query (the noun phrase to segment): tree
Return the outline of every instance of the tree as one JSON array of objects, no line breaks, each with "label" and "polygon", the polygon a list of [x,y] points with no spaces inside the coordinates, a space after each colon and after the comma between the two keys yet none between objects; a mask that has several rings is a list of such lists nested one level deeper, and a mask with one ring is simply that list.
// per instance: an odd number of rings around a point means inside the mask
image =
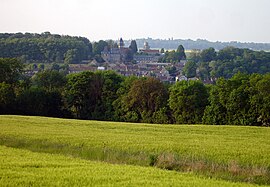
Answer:
[{"label": "tree", "polygon": [[93,53],[94,57],[96,55],[101,55],[101,53],[104,49],[107,45],[108,47],[108,43],[105,41],[103,40],[98,41],[100,42],[94,42],[93,47]]},{"label": "tree", "polygon": [[216,59],[217,55],[217,54],[214,48],[208,48],[210,49],[205,49],[200,53],[201,61],[204,62],[210,62]]},{"label": "tree", "polygon": [[218,79],[215,86],[212,86],[209,99],[210,105],[206,107],[206,109],[204,113],[203,122],[207,124],[219,124],[224,125],[228,124],[235,125],[250,125],[269,126],[270,124],[269,118],[270,102],[269,92],[270,78],[269,74],[263,75],[265,76],[254,74],[250,76],[246,74],[238,73],[228,80],[221,78]]},{"label": "tree", "polygon": [[118,46],[117,42],[116,42],[112,40],[108,40],[106,41],[108,45],[107,48],[108,46],[108,50],[111,50],[113,48],[118,48]]},{"label": "tree", "polygon": [[62,90],[64,87],[66,83],[66,79],[65,75],[55,70],[46,70],[42,72],[39,72],[32,77],[32,78],[34,85],[35,85],[48,91],[58,90]]},{"label": "tree", "polygon": [[79,58],[79,54],[77,49],[71,49],[67,51],[64,56],[64,62],[68,64],[72,64],[81,62],[80,61]]},{"label": "tree", "polygon": [[197,64],[195,62],[189,61],[185,64],[185,65],[183,69],[183,73],[187,78],[191,78],[196,76],[196,74]]},{"label": "tree", "polygon": [[270,91],[269,87],[270,83],[270,73],[269,73],[265,75],[264,76],[256,74],[251,75],[250,80],[250,84],[251,88],[249,89],[250,93],[250,107],[249,114],[251,114],[255,119],[253,123],[253,124],[263,126],[270,126],[270,113],[269,115],[270,107]]},{"label": "tree", "polygon": [[153,115],[154,113],[159,111],[161,108],[166,107],[168,96],[167,90],[166,90],[164,85],[158,80],[152,77],[148,77],[150,78],[143,79],[139,79],[134,81],[127,95],[128,96],[124,98],[124,101],[129,111],[132,111],[136,113],[138,117],[143,122],[153,123]]},{"label": "tree", "polygon": [[189,57],[189,61],[192,61],[198,63],[200,61],[201,61],[200,51],[196,50],[192,50],[190,53],[188,59]]},{"label": "tree", "polygon": [[176,123],[183,124],[194,124],[201,123],[205,107],[207,106],[208,102],[208,93],[206,87],[201,82],[197,81],[180,81],[182,82],[178,82],[170,88],[169,93],[170,93],[169,102],[170,110],[171,108],[173,116],[175,119]]},{"label": "tree", "polygon": [[38,69],[39,71],[43,71],[45,69],[45,65],[42,63],[43,64],[38,64]]},{"label": "tree", "polygon": [[99,77],[100,77],[101,81],[101,94],[100,101],[98,101],[96,108],[93,114],[93,118],[95,119],[106,120],[114,120],[114,112],[115,112],[113,104],[116,99],[118,98],[117,95],[117,91],[120,87],[121,84],[124,78],[113,71],[99,71],[94,74]]},{"label": "tree", "polygon": [[132,54],[138,53],[137,52],[138,50],[136,41],[134,40],[132,40],[130,45],[129,48],[131,50]]},{"label": "tree", "polygon": [[129,110],[128,103],[126,102],[127,100],[127,96],[130,89],[133,84],[134,81],[138,80],[138,77],[132,76],[128,76],[130,77],[124,77],[122,83],[121,81],[120,86],[118,89],[116,93],[117,99],[112,103],[114,108],[114,120],[117,121],[121,121],[138,122],[139,120],[138,114],[136,112],[132,111]]},{"label": "tree", "polygon": [[63,106],[62,97],[60,93],[59,92],[51,91],[47,91],[41,88],[30,88],[21,93],[17,96],[17,109],[16,109],[19,114],[28,115],[48,116],[55,117],[62,117],[64,116],[62,110]]},{"label": "tree", "polygon": [[53,63],[51,67],[51,70],[59,71],[60,69],[60,65],[56,63]]},{"label": "tree", "polygon": [[81,73],[75,74],[71,74],[67,76],[67,82],[64,95],[67,107],[76,118],[85,119],[92,119],[94,111],[96,110],[97,103],[100,102],[102,94],[102,81],[101,77],[96,75],[92,72],[90,72],[86,71]]},{"label": "tree", "polygon": [[17,59],[15,58],[0,58],[0,83],[3,82],[10,84],[13,84],[17,82],[22,74],[24,65]]},{"label": "tree", "polygon": [[178,57],[178,61],[183,60],[187,59],[186,58],[185,50],[183,46],[184,45],[179,45],[176,52]]},{"label": "tree", "polygon": [[[209,105],[205,107],[203,118],[202,120],[204,124],[221,125],[226,125],[227,123],[226,115],[227,111],[225,106],[220,103],[219,88],[219,86],[212,86],[210,90],[209,103]],[[218,81],[220,82],[221,80],[223,81],[224,79],[219,79]]]},{"label": "tree", "polygon": [[164,48],[161,48],[160,53],[163,53],[161,54],[165,53],[165,52]]},{"label": "tree", "polygon": [[114,120],[114,108],[113,104],[117,97],[117,91],[120,87],[123,78],[119,75],[112,71],[99,71],[95,73],[91,72],[84,72],[76,74],[71,74],[67,76],[67,82],[65,92],[65,99],[67,107],[76,118],[85,119],[113,120]]},{"label": "tree", "polygon": [[210,70],[209,63],[205,62],[200,62],[198,65],[197,69],[196,70],[196,75],[199,79],[200,77],[200,80],[204,81],[205,80],[209,80],[210,78]]},{"label": "tree", "polygon": [[3,82],[1,83],[0,84],[0,114],[9,114],[13,113],[15,97],[14,89],[12,88],[11,84],[8,84],[4,82]]}]

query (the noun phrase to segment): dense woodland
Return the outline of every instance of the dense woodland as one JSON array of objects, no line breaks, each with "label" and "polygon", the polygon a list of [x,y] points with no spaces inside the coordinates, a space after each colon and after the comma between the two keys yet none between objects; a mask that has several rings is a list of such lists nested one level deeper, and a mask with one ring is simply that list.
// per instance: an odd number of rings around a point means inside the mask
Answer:
[{"label": "dense woodland", "polygon": [[270,69],[270,53],[263,51],[254,51],[247,49],[242,49],[231,47],[227,47],[217,52],[216,52],[214,48],[205,49],[200,52],[192,52],[189,57],[189,60],[184,69],[184,74],[188,77],[197,77],[202,80],[216,79],[222,77],[226,78],[230,78],[234,75],[239,72],[248,74],[257,73],[262,74],[269,73]]},{"label": "dense woodland", "polygon": [[44,63],[57,62],[61,63],[62,62],[72,63],[75,62],[80,62],[81,60],[88,59],[92,52],[92,45],[87,38],[79,37],[75,37],[55,35],[50,34],[49,31],[41,34],[32,34],[28,33],[24,34],[20,33],[12,34],[0,34],[0,57],[7,58],[21,58],[25,62],[40,62]]},{"label": "dense woodland", "polygon": [[32,115],[86,119],[132,122],[190,124],[243,125],[270,126],[270,74],[249,74],[237,73],[231,79],[219,78],[214,85],[205,85],[199,81],[182,81],[175,84],[165,84],[154,78],[123,77],[111,71],[84,72],[75,74],[66,75],[55,70],[49,70],[41,71],[32,77],[26,77],[23,73],[23,65],[20,60],[13,58],[0,58],[0,114],[9,114]]}]

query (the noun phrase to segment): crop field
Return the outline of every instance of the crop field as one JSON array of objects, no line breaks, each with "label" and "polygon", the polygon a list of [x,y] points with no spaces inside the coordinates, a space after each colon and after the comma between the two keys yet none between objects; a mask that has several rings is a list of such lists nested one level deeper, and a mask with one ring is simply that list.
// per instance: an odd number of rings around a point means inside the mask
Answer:
[{"label": "crop field", "polygon": [[[167,172],[171,175],[187,176],[192,177],[190,174],[182,174],[181,172],[188,172],[198,176],[208,177],[238,182],[245,182],[257,184],[270,184],[270,129],[259,127],[221,126],[187,125],[159,125],[105,122],[61,119],[41,117],[13,116],[0,116],[0,144],[8,147],[21,148],[40,153],[30,153],[34,155],[45,153],[50,153],[59,154],[67,156],[77,157],[79,163],[87,162],[79,159],[98,161],[103,161],[113,164],[125,164],[134,165],[138,168],[153,170],[161,172]],[[5,155],[1,154],[1,163],[6,163]],[[156,168],[180,171],[180,172],[160,170]],[[123,166],[115,165],[115,168],[120,167],[136,167],[134,166]],[[18,164],[15,158],[14,167]],[[146,168],[137,166],[149,166]],[[0,180],[6,180],[2,176]],[[88,161],[89,165],[94,164]],[[1,169],[0,173],[6,170]],[[83,176],[79,176],[78,181]]]},{"label": "crop field", "polygon": [[254,185],[242,183],[234,183],[220,180],[208,179],[190,174],[186,173],[181,173],[173,171],[162,170],[157,168],[136,166],[121,165],[117,165],[99,162],[89,161],[80,159],[57,155],[42,153],[34,153],[30,151],[0,146],[0,186],[142,186],[207,186],[254,186]]}]

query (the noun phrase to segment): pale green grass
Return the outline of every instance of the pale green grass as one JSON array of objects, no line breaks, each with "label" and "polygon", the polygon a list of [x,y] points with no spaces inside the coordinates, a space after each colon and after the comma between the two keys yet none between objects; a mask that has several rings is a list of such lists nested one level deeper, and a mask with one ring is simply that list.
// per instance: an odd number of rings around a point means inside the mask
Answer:
[{"label": "pale green grass", "polygon": [[212,187],[221,186],[237,186],[241,187],[250,186],[256,186],[251,184],[227,182],[222,180],[208,179],[195,176],[191,174],[168,171],[150,167],[146,167],[122,165],[115,165],[106,163],[89,161],[64,156],[41,153],[35,153],[28,151],[0,146],[0,186],[186,186],[197,186]]},{"label": "pale green grass", "polygon": [[40,117],[6,116],[0,116],[0,137],[8,137],[31,140],[44,140],[56,143],[72,145],[76,146],[80,145],[95,148],[107,148],[131,152],[143,151],[148,153],[173,152],[183,156],[198,158],[203,158],[220,162],[236,161],[241,164],[266,166],[270,167],[270,128],[230,126],[226,126],[178,125],[156,125],[134,124],[109,122],[87,121],[59,119]]},{"label": "pale green grass", "polygon": [[209,176],[219,177],[227,180],[253,182],[261,184],[270,184],[270,128],[254,127],[228,126],[179,125],[162,125],[140,124],[88,121],[49,118],[41,117],[13,116],[0,116],[0,144],[13,147],[24,148],[34,151],[42,152],[57,153],[93,160],[97,160],[106,161],[112,163],[120,163],[138,165],[154,165],[161,168],[173,169],[181,171],[192,171]]}]

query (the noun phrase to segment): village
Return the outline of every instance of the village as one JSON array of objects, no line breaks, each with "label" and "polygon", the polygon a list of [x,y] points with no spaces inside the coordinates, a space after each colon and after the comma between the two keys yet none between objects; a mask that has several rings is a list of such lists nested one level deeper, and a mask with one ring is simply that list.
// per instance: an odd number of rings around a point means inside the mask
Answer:
[{"label": "village", "polygon": [[[90,61],[84,61],[80,64],[69,64],[69,73],[78,73],[84,71],[98,71],[111,70],[125,76],[130,76],[147,77],[151,76],[156,78],[163,82],[167,82],[171,83],[182,80],[187,80],[187,78],[182,74],[182,70],[187,60],[181,60],[177,63],[165,63],[159,62],[159,59],[163,57],[165,54],[156,49],[151,49],[147,42],[144,43],[143,49],[139,49],[137,53],[133,55],[133,59],[130,63],[125,60],[130,48],[124,46],[126,45],[121,37],[117,46],[117,47],[109,49],[106,46],[101,53],[101,57],[105,61],[101,63],[96,61],[95,59]],[[170,73],[169,69],[174,68],[174,73]]]}]

